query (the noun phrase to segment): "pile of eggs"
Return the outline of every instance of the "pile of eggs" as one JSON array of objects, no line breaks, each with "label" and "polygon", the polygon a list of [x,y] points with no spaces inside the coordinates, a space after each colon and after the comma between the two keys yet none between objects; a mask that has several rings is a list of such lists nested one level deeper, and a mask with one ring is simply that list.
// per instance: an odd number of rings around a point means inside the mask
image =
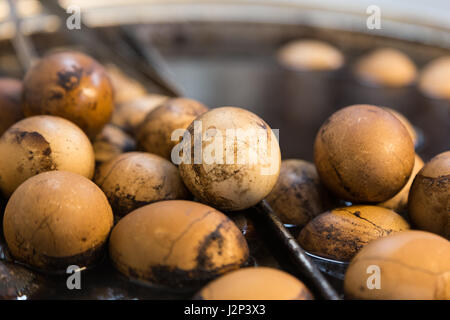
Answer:
[{"label": "pile of eggs", "polygon": [[[92,268],[107,254],[112,265],[123,275],[133,280],[175,288],[198,288],[196,299],[313,299],[311,291],[299,280],[286,272],[271,268],[250,266],[249,246],[241,231],[229,217],[236,211],[246,210],[266,199],[283,223],[299,226],[298,242],[307,251],[326,258],[351,262],[345,277],[345,296],[354,299],[423,299],[450,299],[450,151],[441,153],[425,164],[415,152],[415,131],[406,118],[387,108],[370,105],[353,105],[337,111],[327,119],[317,134],[314,146],[314,163],[296,159],[282,160],[277,139],[268,124],[256,115],[242,108],[224,107],[210,109],[198,101],[146,93],[138,84],[125,84],[117,70],[108,70],[92,58],[82,53],[68,51],[49,54],[36,63],[27,73],[23,82],[7,79],[0,80],[0,192],[7,203],[3,216],[3,233],[10,253],[16,262],[44,272],[63,272],[70,264]],[[184,129],[191,139],[187,141],[193,151],[198,144],[195,138],[196,122],[202,122],[201,137],[207,137],[211,129],[224,135],[229,130],[264,130],[271,153],[265,153],[250,143],[224,144],[214,152],[223,156],[240,151],[257,156],[257,163],[239,163],[172,162],[173,151],[180,141],[171,136],[176,129]],[[280,61],[294,68],[328,69],[340,67],[344,60],[334,48],[317,42],[293,44],[280,52]],[[396,62],[394,66],[405,69],[401,77],[389,73],[373,76],[380,55],[387,54],[402,62],[403,57],[389,51],[375,54],[360,63],[361,76],[374,81],[386,81],[394,86],[416,76],[407,63]],[[371,290],[366,286],[368,265],[378,265],[381,269],[381,290]],[[204,151],[208,148],[210,140],[199,141]]]}]

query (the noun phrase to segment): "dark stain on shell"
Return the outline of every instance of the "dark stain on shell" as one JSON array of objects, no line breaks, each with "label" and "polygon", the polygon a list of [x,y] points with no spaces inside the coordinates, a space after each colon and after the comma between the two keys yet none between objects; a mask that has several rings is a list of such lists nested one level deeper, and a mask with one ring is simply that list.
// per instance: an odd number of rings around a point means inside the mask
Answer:
[{"label": "dark stain on shell", "polygon": [[[450,201],[448,196],[450,187],[450,175],[444,175],[436,177],[428,177],[419,173],[415,178],[410,191],[410,195],[414,193],[423,194],[422,198],[433,199],[432,209],[431,210],[435,215],[435,219],[441,219],[442,222],[440,226],[439,234],[450,240],[450,222]],[[409,212],[413,215],[414,208],[411,206],[415,205],[413,200],[408,203],[409,208]],[[445,215],[446,211],[448,215]]]},{"label": "dark stain on shell", "polygon": [[367,222],[373,226],[379,231],[380,235],[380,236],[387,235],[388,235],[394,231],[391,229],[386,229],[376,224],[370,220],[365,218],[361,216],[361,212],[359,211],[351,211],[345,208],[341,208],[343,209],[335,209],[338,210],[343,210],[357,217],[358,218],[363,220]]},{"label": "dark stain on shell", "polygon": [[425,189],[427,193],[432,194],[433,194],[437,191],[439,191],[444,192],[448,190],[448,186],[450,185],[450,175],[445,175],[433,178],[425,176],[421,174],[418,174],[415,179],[419,182],[414,182],[417,184],[423,184],[427,187]]},{"label": "dark stain on shell", "polygon": [[[177,267],[162,265],[151,266],[149,269],[142,272],[137,271],[116,259],[112,262],[116,264],[119,270],[125,268],[131,278],[135,278],[139,281],[144,281],[173,288],[199,288],[218,276],[225,273],[245,266],[250,265],[249,256],[245,257],[242,262],[231,263],[217,267],[208,254],[208,249],[216,243],[219,249],[218,253],[220,254],[224,244],[224,240],[221,231],[235,224],[226,218],[219,223],[214,230],[207,235],[200,243],[198,249],[197,264],[195,268],[190,270],[184,270]],[[185,233],[197,222],[203,220],[206,216],[215,211],[208,211],[201,217],[190,224],[187,228],[172,244],[172,248],[176,242],[180,240]],[[237,228],[236,236],[240,247],[244,249],[248,252],[248,246],[246,241]],[[171,255],[171,248],[165,260]]]},{"label": "dark stain on shell", "polygon": [[205,237],[201,243],[198,250],[197,263],[200,268],[205,268],[209,269],[214,267],[214,262],[212,258],[208,255],[208,250],[213,244],[217,243],[218,249],[217,253],[222,256],[223,241],[224,241],[223,237],[221,233],[221,229],[224,228],[229,221],[225,220],[216,226],[215,230]]},{"label": "dark stain on shell", "polygon": [[[151,200],[145,201],[136,200],[136,195],[128,194],[123,194],[125,195],[119,194],[119,195],[114,192],[109,192],[106,194],[113,211],[116,218],[121,218],[129,213],[134,210],[144,206],[153,202],[155,202]],[[163,200],[169,200],[168,198]]]},{"label": "dark stain on shell", "polygon": [[[216,194],[211,194],[210,184],[225,181],[231,178],[235,178],[237,184],[241,184],[243,177],[240,169],[238,168],[232,171],[226,169],[226,165],[218,165],[211,171],[207,173],[204,169],[202,164],[193,164],[185,166],[191,166],[194,173],[195,184],[202,186],[202,188],[194,187],[187,179],[187,186],[193,194],[207,204],[214,206],[219,206],[223,210],[232,210],[235,206],[232,200],[219,196]],[[181,166],[182,170],[186,170],[188,173],[188,169]],[[248,190],[243,190],[242,193],[244,193]]]},{"label": "dark stain on shell", "polygon": [[64,96],[62,92],[60,91],[52,91],[49,97],[49,100],[58,100],[63,98]]},{"label": "dark stain on shell", "polygon": [[188,287],[193,288],[199,288],[219,275],[232,270],[238,269],[242,264],[229,264],[215,269],[202,269],[200,268],[192,270],[185,270],[174,267],[164,266],[154,266],[150,268],[149,277],[148,281],[157,283],[158,284],[166,285],[173,288],[184,288]]},{"label": "dark stain on shell", "polygon": [[58,78],[57,83],[58,81],[59,86],[63,87],[66,91],[70,91],[79,86],[81,79],[83,71],[83,68],[75,66],[73,66],[73,70],[64,70],[57,73]]},{"label": "dark stain on shell", "polygon": [[76,265],[80,267],[91,267],[95,265],[100,260],[104,257],[106,244],[99,244],[83,252],[71,256],[63,257],[54,257],[48,256],[44,254],[40,254],[35,251],[29,252],[28,257],[21,259],[26,263],[33,260],[41,263],[42,267],[38,267],[28,266],[32,269],[35,269],[41,272],[49,274],[65,274],[68,266],[72,265]]},{"label": "dark stain on shell", "polygon": [[[319,214],[327,210],[332,208],[332,199],[325,188],[321,183],[315,169],[311,163],[311,167],[315,170],[308,170],[304,167],[292,166],[282,167],[279,179],[276,186],[267,198],[277,212],[284,223],[298,223],[302,226]],[[296,211],[292,212],[292,203],[296,203]]]},{"label": "dark stain on shell", "polygon": [[[58,169],[52,158],[52,151],[49,143],[40,133],[36,132],[32,132],[16,130],[12,130],[11,133],[15,142],[17,144],[22,146],[24,150],[28,150],[28,155],[27,159],[34,162],[31,169],[34,174]],[[23,172],[24,164],[20,163],[17,168],[18,172]]]},{"label": "dark stain on shell", "polygon": [[353,199],[358,199],[362,197],[363,197],[360,192],[357,192],[353,190],[347,185],[342,176],[337,168],[330,159],[329,162],[330,165],[333,169],[339,181],[341,186],[347,193]]},{"label": "dark stain on shell", "polygon": [[[313,253],[323,257],[339,260],[346,261],[350,260],[367,242],[355,233],[351,232],[351,230],[358,225],[360,225],[348,219],[340,218],[340,221],[332,222],[326,222],[327,218],[327,213],[326,213],[312,220],[300,233],[298,239],[299,243],[307,250]],[[347,223],[351,225],[347,228],[343,228],[342,225]]]}]

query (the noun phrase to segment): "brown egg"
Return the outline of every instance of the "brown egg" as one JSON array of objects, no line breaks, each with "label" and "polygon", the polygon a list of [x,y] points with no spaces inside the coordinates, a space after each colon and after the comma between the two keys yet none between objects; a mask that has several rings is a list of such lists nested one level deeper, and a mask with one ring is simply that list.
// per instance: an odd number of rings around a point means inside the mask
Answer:
[{"label": "brown egg", "polygon": [[324,257],[342,261],[350,261],[359,250],[370,242],[378,238],[409,229],[408,223],[398,214],[390,210],[381,207],[361,205],[339,208],[324,213],[318,216],[308,223],[301,231],[298,237],[299,244],[306,250],[314,254]]},{"label": "brown egg", "polygon": [[234,223],[223,214],[213,208],[196,202],[176,200],[153,203],[138,209],[124,217],[113,229],[110,240],[110,256],[115,267],[121,272],[129,277],[172,287],[193,286],[204,283],[224,273],[241,267],[249,258],[248,246],[244,238]]},{"label": "brown egg", "polygon": [[402,188],[400,192],[390,199],[376,205],[393,210],[399,213],[403,213],[407,210],[408,200],[408,195],[412,184],[414,179],[417,174],[422,168],[424,164],[421,158],[416,154],[415,158],[415,162],[412,173],[406,185]]},{"label": "brown egg", "polygon": [[108,161],[123,153],[132,151],[136,150],[136,144],[133,138],[126,133],[118,127],[114,126],[116,125],[107,124],[103,129],[101,133],[94,139],[93,146],[95,155],[95,159],[97,163],[103,163]]},{"label": "brown egg", "polygon": [[112,84],[104,68],[96,61],[87,55],[77,52],[57,52],[44,57],[27,72],[24,79],[23,103],[25,116],[31,116],[45,114],[63,117],[77,124],[89,137],[94,138],[111,118],[114,105]]},{"label": "brown egg", "polygon": [[297,40],[291,42],[284,46],[278,51],[277,56],[278,62],[285,67],[294,70],[334,70],[340,68],[344,62],[344,57],[340,51],[331,45],[321,41],[313,40]]},{"label": "brown egg", "polygon": [[283,223],[303,226],[313,218],[326,210],[331,203],[329,196],[327,191],[321,183],[316,170],[314,164],[306,161],[294,159],[282,160],[280,174],[277,183],[266,199]]},{"label": "brown egg", "polygon": [[184,199],[188,198],[188,193],[181,180],[177,167],[165,159],[153,154],[140,152],[130,152],[123,154],[104,164],[99,167],[95,177],[96,184],[101,188],[108,198],[114,213],[117,217],[121,217],[138,208],[153,202],[165,200]]},{"label": "brown egg", "polygon": [[3,221],[3,229],[6,241],[11,252],[15,259],[40,269],[52,271],[65,271],[69,265],[87,266],[92,265],[99,258],[113,224],[113,214],[106,197],[100,189],[92,182],[86,178],[74,173],[63,171],[52,171],[40,174],[29,179],[20,186],[11,197],[6,208]]},{"label": "brown egg", "polygon": [[196,296],[197,299],[206,300],[310,300],[314,298],[306,286],[299,280],[293,276],[283,271],[274,268],[262,267],[253,268],[247,267],[226,274],[214,280],[205,286]]},{"label": "brown egg", "polygon": [[354,202],[380,202],[388,200],[400,191],[407,182],[413,169],[415,156],[413,143],[407,130],[393,114],[378,107],[369,105],[353,105],[340,110],[327,119],[320,129],[316,137],[314,148],[314,158],[316,167],[320,177],[325,186],[342,199]]},{"label": "brown egg", "polygon": [[417,76],[417,69],[412,60],[405,54],[398,50],[390,48],[380,48],[360,58],[355,67],[355,71],[356,75],[361,81],[371,85],[391,87],[404,87],[414,82]]},{"label": "brown egg", "polygon": [[[345,297],[352,299],[366,299],[397,300],[402,299],[413,300],[418,299],[423,300],[427,299],[450,300],[450,242],[434,234],[421,231],[405,231],[371,242],[358,253],[352,261],[346,273],[344,283]],[[374,286],[378,285],[378,289]]]},{"label": "brown egg", "polygon": [[[182,145],[189,147],[179,166],[181,176],[188,189],[202,202],[223,210],[233,211],[246,209],[256,204],[267,196],[275,185],[279,175],[281,160],[280,151],[277,138],[268,125],[256,115],[244,109],[232,107],[221,107],[210,111],[200,116],[189,126],[188,131],[193,139],[184,139]],[[197,127],[201,126],[201,130]]]},{"label": "brown egg", "polygon": [[0,136],[12,125],[20,120],[24,117],[22,109],[21,101],[22,89],[22,85],[21,81],[11,78],[0,78]]},{"label": "brown egg", "polygon": [[116,66],[112,64],[107,64],[106,67],[107,72],[111,80],[112,86],[114,90],[114,99],[116,104],[120,104],[128,102],[134,100],[139,97],[145,96],[148,93],[145,87],[135,79],[131,77],[126,74]]},{"label": "brown egg", "polygon": [[416,131],[414,128],[414,127],[404,115],[392,109],[385,107],[382,108],[390,112],[396,116],[396,117],[405,127],[409,133],[413,142],[414,145],[416,146],[418,142],[418,136]]},{"label": "brown egg", "polygon": [[450,99],[450,56],[444,56],[434,60],[427,64],[421,72],[419,82],[419,88],[421,92],[425,95],[433,98],[442,99]]},{"label": "brown egg", "polygon": [[173,148],[179,141],[175,141],[171,140],[172,133],[177,129],[186,129],[196,117],[208,111],[208,108],[199,102],[191,99],[183,98],[174,98],[168,100],[148,114],[143,121],[138,131],[137,139],[139,144],[145,151],[159,155],[167,159],[171,160],[171,152]]},{"label": "brown egg", "polygon": [[410,190],[408,208],[411,221],[417,228],[438,234],[450,240],[450,151],[446,151],[436,156],[428,162],[416,176]]},{"label": "brown egg", "polygon": [[88,138],[81,129],[69,121],[62,118],[51,116],[36,116],[21,120],[6,131],[0,139],[0,189],[6,197],[10,196],[19,185],[27,179],[42,172],[54,170],[62,170],[77,173],[90,179],[93,175],[95,162],[93,148]]},{"label": "brown egg", "polygon": [[145,118],[148,113],[153,110],[164,102],[170,98],[164,95],[154,94],[147,94],[147,95],[122,103],[117,105],[113,113],[111,123],[118,126],[127,132],[134,135],[137,133],[137,130]]}]

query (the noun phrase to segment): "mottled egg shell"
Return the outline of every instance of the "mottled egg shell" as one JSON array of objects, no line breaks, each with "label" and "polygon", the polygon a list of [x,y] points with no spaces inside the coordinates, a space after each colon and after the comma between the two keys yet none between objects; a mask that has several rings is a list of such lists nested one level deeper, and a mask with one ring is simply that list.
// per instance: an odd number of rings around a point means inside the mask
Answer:
[{"label": "mottled egg shell", "polygon": [[93,264],[100,256],[113,224],[113,214],[106,197],[100,189],[92,182],[86,178],[74,173],[63,171],[52,171],[39,174],[25,181],[13,194],[9,200],[5,212],[3,222],[3,230],[7,244],[14,258],[29,265],[45,270],[56,271],[64,270],[71,265],[85,266]]},{"label": "mottled egg shell", "polygon": [[174,98],[168,100],[152,111],[148,113],[139,128],[137,138],[139,144],[145,151],[159,155],[167,159],[171,160],[171,152],[173,148],[179,141],[172,141],[172,133],[177,129],[186,129],[196,117],[208,111],[208,108],[199,102],[191,99],[183,98]]},{"label": "mottled egg shell", "polygon": [[132,151],[136,150],[136,143],[133,138],[118,127],[114,126],[116,125],[107,124],[103,129],[101,133],[97,136],[93,142],[93,146],[95,155],[95,159],[97,163],[103,163],[108,161],[123,153]]},{"label": "mottled egg shell", "polygon": [[0,136],[12,125],[20,120],[24,117],[22,109],[21,99],[22,91],[22,85],[21,81],[11,78],[0,78]]},{"label": "mottled egg shell", "polygon": [[370,242],[378,238],[409,229],[408,223],[398,214],[390,210],[375,206],[361,206],[363,205],[339,208],[324,213],[311,220],[301,231],[298,237],[299,244],[306,250],[314,254],[328,258],[343,261],[349,261],[359,250]]},{"label": "mottled egg shell", "polygon": [[137,134],[137,130],[145,118],[147,114],[166,101],[169,97],[163,95],[155,94],[147,94],[147,95],[140,97],[136,99],[118,104],[115,109],[112,116],[111,123],[121,128],[127,132],[133,135]]},{"label": "mottled egg shell", "polygon": [[[427,232],[410,230],[373,241],[362,249],[354,258],[347,270],[344,283],[345,297],[352,299],[368,299],[395,300],[404,299],[411,300],[422,299],[450,300],[450,242],[439,236]],[[379,288],[374,287],[378,284]]]},{"label": "mottled egg shell", "polygon": [[403,213],[407,210],[408,202],[408,197],[410,189],[416,175],[422,168],[424,164],[421,158],[416,154],[415,159],[414,168],[413,166],[413,171],[408,181],[404,187],[394,197],[376,205],[387,208],[395,211],[399,213]]},{"label": "mottled egg shell", "polygon": [[[261,118],[246,110],[234,107],[221,107],[210,111],[200,116],[189,126],[188,130],[192,138],[190,142],[192,157],[188,163],[182,162],[179,166],[181,176],[188,189],[201,201],[220,209],[232,211],[246,209],[256,204],[267,196],[275,185],[279,175],[281,160],[280,151],[277,138],[271,129]],[[201,133],[202,152],[197,164],[195,157],[195,129],[200,124],[202,128]],[[234,130],[238,139],[231,134],[226,133]]]},{"label": "mottled egg shell", "polygon": [[247,243],[237,227],[228,217],[211,207],[195,202],[179,200],[172,200],[154,203],[135,210],[120,220],[113,230],[110,239],[110,256],[115,267],[124,274],[130,277],[158,284],[174,287],[198,285],[210,280],[221,274],[238,268],[248,261],[249,255]]},{"label": "mottled egg shell", "polygon": [[112,114],[114,105],[112,84],[104,68],[97,61],[82,53],[69,51],[52,53],[44,57],[28,70],[24,79],[23,103],[25,117],[45,114],[63,117],[77,124],[90,138],[94,138],[109,121]]},{"label": "mottled egg shell", "polygon": [[188,192],[181,179],[177,167],[167,160],[163,158],[153,154],[141,152],[129,152],[121,155],[108,162],[104,163],[99,167],[95,176],[95,182],[101,188],[108,198],[114,212],[117,217],[121,217],[138,208],[156,201],[180,199],[186,199],[188,196]]},{"label": "mottled egg shell", "polygon": [[325,186],[342,199],[354,202],[382,202],[392,197],[400,191],[407,182],[413,169],[415,153],[412,140],[407,130],[393,114],[376,106],[366,105],[353,105],[340,110],[333,114],[322,126],[317,134],[314,146],[314,161],[321,180]]},{"label": "mottled egg shell", "polygon": [[380,48],[360,58],[355,67],[355,73],[360,80],[368,84],[380,86],[395,87],[401,87],[406,86],[414,82],[417,76],[417,69],[412,60],[405,54],[398,50],[390,48]]},{"label": "mottled egg shell", "polygon": [[450,240],[450,151],[446,151],[436,156],[428,162],[416,176],[412,184],[409,195],[408,211],[413,225],[420,229],[432,232],[443,236]]},{"label": "mottled egg shell", "polygon": [[6,131],[0,139],[0,189],[6,197],[10,196],[19,185],[30,177],[46,171],[61,170],[77,173],[90,179],[93,175],[95,162],[93,148],[88,138],[81,129],[69,121],[62,118],[51,116],[36,116],[21,120]]},{"label": "mottled egg shell", "polygon": [[277,269],[266,267],[247,267],[226,274],[214,280],[201,289],[195,298],[205,300],[310,300],[314,298],[306,286],[299,280],[293,276],[283,271]]},{"label": "mottled egg shell", "polygon": [[266,199],[283,223],[304,226],[307,222],[327,209],[332,203],[327,191],[321,183],[314,164],[306,161],[294,159],[282,160],[280,174],[277,183]]},{"label": "mottled egg shell", "polygon": [[344,58],[342,54],[338,49],[327,43],[315,40],[297,40],[289,43],[284,46],[278,51],[277,56],[278,62],[285,67],[294,70],[334,70],[340,68],[344,62]]}]

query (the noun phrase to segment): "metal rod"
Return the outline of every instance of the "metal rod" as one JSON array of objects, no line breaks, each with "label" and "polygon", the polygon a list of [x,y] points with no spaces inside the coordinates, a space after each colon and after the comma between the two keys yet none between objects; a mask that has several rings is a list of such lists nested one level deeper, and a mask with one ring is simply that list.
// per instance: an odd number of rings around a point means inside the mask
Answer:
[{"label": "metal rod", "polygon": [[146,45],[142,45],[141,41],[137,38],[135,33],[130,26],[120,26],[119,29],[121,32],[123,38],[127,44],[138,55],[148,64],[151,65],[158,76],[154,77],[163,82],[161,83],[167,89],[171,91],[171,95],[176,97],[183,96],[182,91],[173,79],[173,74],[169,70],[168,66],[164,59],[156,48],[152,44]]},{"label": "metal rod", "polygon": [[18,58],[20,63],[25,71],[28,70],[37,58],[38,56],[34,47],[31,41],[28,37],[23,34],[22,30],[21,19],[18,14],[16,6],[15,0],[8,0],[10,11],[10,16],[15,26],[15,31],[13,39],[12,38],[13,45],[17,53]]},{"label": "metal rod", "polygon": [[262,200],[256,207],[262,214],[262,217],[266,223],[270,226],[278,238],[278,239],[282,241],[291,254],[294,263],[299,267],[299,271],[308,278],[323,298],[329,300],[340,300],[339,296],[334,289],[325,278],[318,268],[306,254],[305,252],[285,227],[266,200]]}]

